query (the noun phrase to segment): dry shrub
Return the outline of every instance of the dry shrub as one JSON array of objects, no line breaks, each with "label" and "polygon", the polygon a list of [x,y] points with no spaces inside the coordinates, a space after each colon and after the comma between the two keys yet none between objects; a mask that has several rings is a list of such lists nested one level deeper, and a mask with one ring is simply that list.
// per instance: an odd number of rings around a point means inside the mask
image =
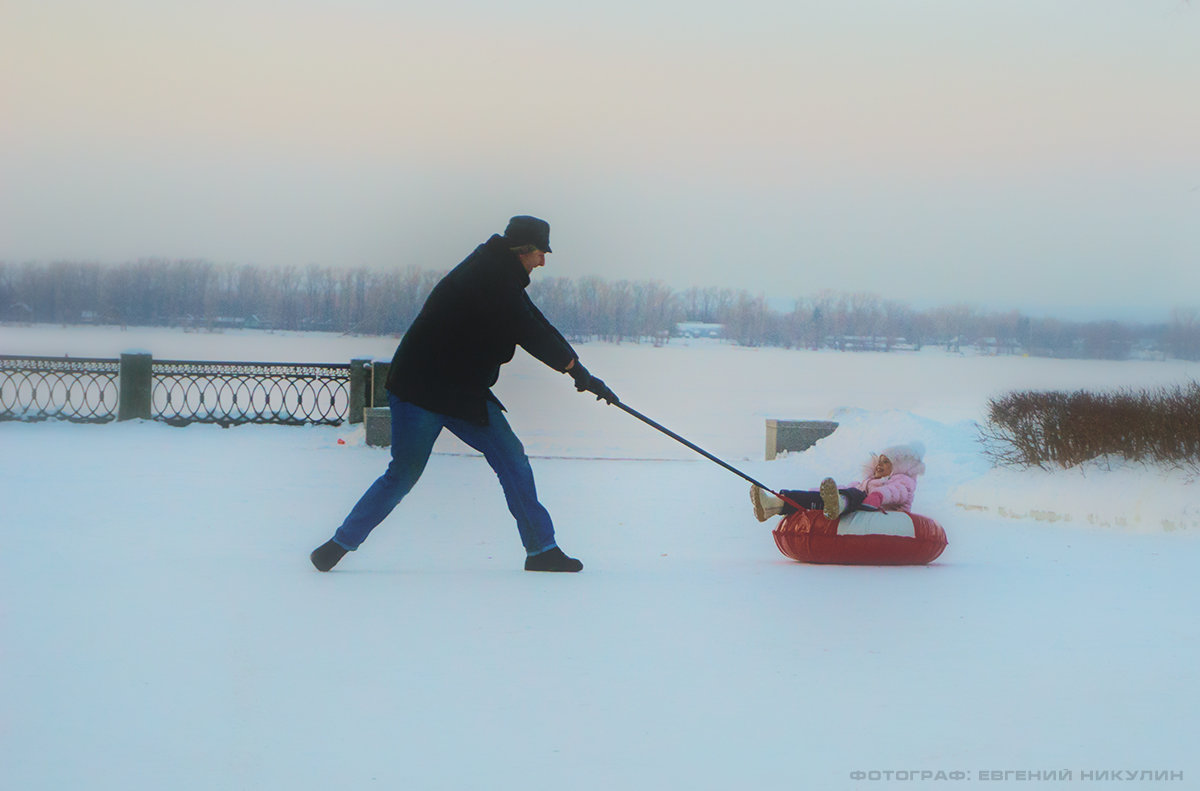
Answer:
[{"label": "dry shrub", "polygon": [[990,401],[987,422],[979,431],[986,455],[998,466],[1065,468],[1106,456],[1168,467],[1200,468],[1200,385],[1194,381],[1186,385],[1146,390],[1124,390],[1110,393],[1072,392],[1015,392]]}]

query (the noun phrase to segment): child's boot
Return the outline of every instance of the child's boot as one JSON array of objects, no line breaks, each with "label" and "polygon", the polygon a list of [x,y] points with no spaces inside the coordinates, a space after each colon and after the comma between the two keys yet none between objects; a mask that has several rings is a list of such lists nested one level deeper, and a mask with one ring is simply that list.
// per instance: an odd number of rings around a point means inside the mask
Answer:
[{"label": "child's boot", "polygon": [[784,501],[761,488],[757,485],[752,485],[750,493],[756,519],[761,522],[780,514],[784,505]]},{"label": "child's boot", "polygon": [[846,501],[838,490],[836,483],[833,478],[825,478],[821,483],[819,491],[822,499],[824,516],[831,521],[837,519],[846,506]]}]

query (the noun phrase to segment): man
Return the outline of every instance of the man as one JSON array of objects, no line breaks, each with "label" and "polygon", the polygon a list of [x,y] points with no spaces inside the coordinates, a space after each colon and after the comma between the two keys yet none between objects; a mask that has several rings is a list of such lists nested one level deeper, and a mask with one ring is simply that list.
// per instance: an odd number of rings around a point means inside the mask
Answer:
[{"label": "man", "polygon": [[422,473],[439,433],[444,427],[482,454],[497,475],[527,554],[525,571],[578,572],[583,563],[564,554],[557,545],[551,518],[537,498],[532,471],[523,447],[505,419],[502,405],[489,389],[498,379],[500,366],[512,359],[517,345],[553,369],[570,374],[578,391],[588,391],[610,404],[619,400],[603,381],[589,374],[570,345],[533,304],[526,292],[532,270],[545,264],[545,254],[550,253],[549,226],[544,220],[525,215],[512,217],[503,235],[492,235],[436,285],[395,352],[386,384],[391,414],[391,460],[385,473],[366,491],[331,539],[311,553],[311,562],[320,571],[330,571],[348,551],[355,550],[411,489]]}]

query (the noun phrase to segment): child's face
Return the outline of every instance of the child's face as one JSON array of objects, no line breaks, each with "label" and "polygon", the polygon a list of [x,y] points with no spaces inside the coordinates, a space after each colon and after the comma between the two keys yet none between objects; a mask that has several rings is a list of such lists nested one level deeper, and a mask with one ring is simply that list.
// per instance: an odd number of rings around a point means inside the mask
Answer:
[{"label": "child's face", "polygon": [[873,475],[874,478],[883,478],[891,475],[893,470],[893,465],[890,459],[884,455],[880,455],[874,468]]}]

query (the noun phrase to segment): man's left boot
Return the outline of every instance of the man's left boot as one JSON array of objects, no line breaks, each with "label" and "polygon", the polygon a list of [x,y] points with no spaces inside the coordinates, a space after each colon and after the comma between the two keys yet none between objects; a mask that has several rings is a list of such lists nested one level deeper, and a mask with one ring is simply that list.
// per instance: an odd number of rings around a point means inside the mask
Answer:
[{"label": "man's left boot", "polygon": [[341,559],[349,551],[331,539],[313,551],[310,555],[311,562],[318,571],[329,572]]}]

